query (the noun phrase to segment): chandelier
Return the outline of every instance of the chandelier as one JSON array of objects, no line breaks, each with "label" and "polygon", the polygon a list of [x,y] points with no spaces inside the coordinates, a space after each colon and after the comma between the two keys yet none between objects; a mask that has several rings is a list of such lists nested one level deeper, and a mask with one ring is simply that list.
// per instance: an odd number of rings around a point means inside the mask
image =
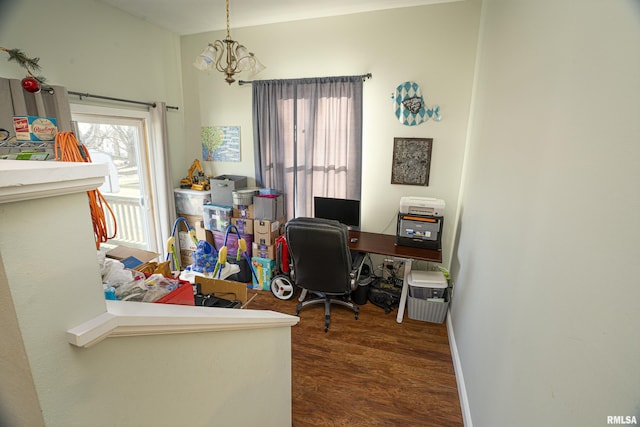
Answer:
[{"label": "chandelier", "polygon": [[254,75],[266,68],[255,57],[253,53],[249,52],[246,47],[231,39],[229,27],[229,0],[226,0],[226,38],[223,40],[217,40],[213,43],[209,43],[203,52],[198,56],[193,64],[196,68],[202,71],[210,71],[215,67],[216,70],[226,75],[225,81],[230,85],[235,81],[234,75],[243,71],[251,71]]}]

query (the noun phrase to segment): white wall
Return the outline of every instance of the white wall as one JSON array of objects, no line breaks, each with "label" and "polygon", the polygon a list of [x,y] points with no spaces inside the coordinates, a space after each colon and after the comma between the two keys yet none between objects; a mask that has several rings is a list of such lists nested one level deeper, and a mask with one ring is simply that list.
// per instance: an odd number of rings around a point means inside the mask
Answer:
[{"label": "white wall", "polygon": [[459,228],[459,241],[452,264],[457,283],[452,309],[454,327],[474,426],[606,426],[608,414],[640,417],[640,350],[638,304],[640,300],[640,264],[638,212],[640,205],[640,64],[640,7],[637,1],[516,1],[488,0],[484,2],[469,148]]},{"label": "white wall", "polygon": [[[401,196],[410,195],[443,198],[447,205],[444,238],[444,264],[448,265],[454,227],[453,219],[457,202],[469,109],[480,5],[476,0],[452,3],[245,28],[231,29],[231,37],[245,44],[268,68],[254,78],[261,79],[275,79],[373,73],[373,78],[364,83],[362,226],[367,231],[395,234],[395,220]],[[246,175],[253,178],[255,173],[252,129],[251,86],[228,86],[220,72],[202,73],[191,65],[208,42],[225,37],[223,31],[187,36],[181,39],[186,139],[190,156],[201,158],[200,127],[204,125],[241,125],[241,162],[204,162],[209,173]],[[434,139],[429,187],[391,185],[391,160],[394,137],[425,137]],[[441,106],[443,118],[441,122],[429,121],[418,126],[404,126],[395,117],[391,96],[397,85],[411,79],[421,85],[426,104]],[[241,75],[240,79],[249,80],[248,76]]]},{"label": "white wall", "polygon": [[[183,120],[179,36],[120,11],[99,1],[67,0],[20,0],[0,2],[0,46],[20,49],[30,57],[40,57],[41,73],[49,84],[65,86],[68,90],[147,102],[164,101],[169,105],[178,106],[180,110],[168,110],[168,126],[171,148],[170,152],[174,178],[176,184],[190,162],[184,153]],[[0,77],[23,78],[27,72],[15,63],[7,61],[8,55],[0,51]],[[101,104],[102,102],[91,98],[81,101],[75,96],[70,96],[70,102]],[[105,105],[137,109],[146,107],[103,101]]]}]

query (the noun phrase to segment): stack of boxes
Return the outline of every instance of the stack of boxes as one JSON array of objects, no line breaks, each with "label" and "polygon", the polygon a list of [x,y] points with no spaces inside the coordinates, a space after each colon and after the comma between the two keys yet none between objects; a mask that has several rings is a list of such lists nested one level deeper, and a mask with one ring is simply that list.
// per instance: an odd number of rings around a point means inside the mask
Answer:
[{"label": "stack of boxes", "polygon": [[[221,175],[210,179],[212,201],[210,206],[205,206],[205,213],[209,213],[205,218],[205,228],[211,231],[213,238],[213,245],[219,250],[224,244],[226,239],[227,252],[228,258],[235,258],[237,251],[237,244],[238,236],[235,232],[231,232],[227,235],[228,226],[233,224],[232,219],[234,215],[233,200],[233,193],[247,187],[247,179],[245,176],[229,175]],[[251,256],[251,250],[252,234],[238,229],[241,237],[247,242],[247,253]]]},{"label": "stack of boxes", "polygon": [[[197,233],[200,229],[204,214],[204,206],[211,204],[211,193],[208,191],[202,191],[187,189],[175,188],[174,193],[175,206],[177,216],[185,218],[188,224],[195,229]],[[193,264],[193,250],[195,249],[187,230],[180,228],[177,236],[180,252],[180,262],[183,267]]]},{"label": "stack of boxes", "polygon": [[276,269],[276,259],[275,242],[277,237],[284,232],[285,217],[284,196],[270,189],[257,189],[236,190],[233,194],[234,201],[232,222],[240,231],[241,226],[247,232],[253,232],[251,243],[248,239],[246,244],[251,244],[252,264],[257,277],[253,277],[253,289],[270,290],[271,279]]},{"label": "stack of boxes", "polygon": [[[176,212],[177,216],[185,218],[191,227],[195,229],[198,240],[206,240],[220,248],[224,242],[224,235],[228,226],[231,222],[232,210],[232,203],[231,192],[237,188],[246,187],[247,178],[243,176],[227,175],[222,175],[210,179],[211,191],[202,191],[178,188],[174,190]],[[180,230],[178,234],[182,266],[192,265],[193,261],[192,254],[193,246],[186,230]],[[228,245],[235,251],[236,244],[232,242]]]},{"label": "stack of boxes", "polygon": [[[226,234],[229,225],[234,225],[247,244],[247,253],[251,259],[253,268],[257,277],[253,278],[252,288],[257,289],[270,290],[271,280],[276,270],[276,239],[283,233],[286,220],[286,212],[283,195],[272,189],[246,188],[246,177],[225,175],[210,179],[211,192],[200,192],[192,190],[175,189],[176,209],[179,216],[184,216],[192,226],[197,227],[194,223],[201,222],[206,230],[213,236],[213,244],[218,251],[224,245],[226,237],[227,255],[230,259],[237,256],[237,233],[233,232]],[[183,265],[190,265],[190,254],[185,252],[183,256]]]}]

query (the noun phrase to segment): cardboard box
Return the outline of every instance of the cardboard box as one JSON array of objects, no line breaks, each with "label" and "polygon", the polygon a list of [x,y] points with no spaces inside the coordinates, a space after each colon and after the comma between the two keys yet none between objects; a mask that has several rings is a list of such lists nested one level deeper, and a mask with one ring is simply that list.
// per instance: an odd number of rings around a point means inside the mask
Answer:
[{"label": "cardboard box", "polygon": [[154,252],[129,247],[125,246],[118,246],[106,253],[107,257],[121,261],[127,258],[132,257],[136,258],[144,263],[151,261],[156,260],[160,255]]},{"label": "cardboard box", "polygon": [[280,234],[280,221],[275,220],[275,221],[256,219],[254,222],[254,242],[263,245],[271,245],[275,244],[275,240]]},{"label": "cardboard box", "polygon": [[275,245],[267,245],[259,244],[254,241],[253,243],[252,254],[253,256],[261,258],[271,259],[275,260],[276,258]]},{"label": "cardboard box", "polygon": [[252,265],[258,279],[256,281],[256,277],[253,277],[253,288],[256,289],[266,290],[270,290],[271,283],[271,279],[275,274],[275,260],[256,257],[252,257]]},{"label": "cardboard box", "polygon": [[21,141],[54,141],[58,131],[56,118],[49,118],[34,116],[13,116],[14,129],[16,134],[16,140]]},{"label": "cardboard box", "polygon": [[285,232],[285,226],[287,221],[285,217],[282,217],[278,219],[279,225],[278,233],[279,235],[283,235]]},{"label": "cardboard box", "polygon": [[202,220],[199,225],[195,227],[196,234],[196,238],[200,241],[201,240],[206,241],[212,245],[214,245],[215,241],[213,236],[213,232],[204,228],[204,224]]},{"label": "cardboard box", "polygon": [[194,242],[192,236],[188,231],[184,230],[180,230],[177,234],[178,234],[177,239],[177,245],[180,250],[185,250],[190,252],[196,250],[197,246],[196,242]]},{"label": "cardboard box", "polygon": [[184,269],[188,266],[191,266],[193,263],[193,252],[194,251],[181,249],[180,252],[180,257],[181,269],[185,270]]},{"label": "cardboard box", "polygon": [[223,280],[211,278],[207,278],[196,276],[195,279],[195,283],[202,294],[213,294],[218,297],[231,300],[239,300],[243,305],[247,303],[247,284],[228,280]]},{"label": "cardboard box", "polygon": [[231,220],[232,224],[236,226],[240,234],[254,234],[254,220],[249,218],[239,218],[233,217]]},{"label": "cardboard box", "polygon": [[204,228],[203,217],[202,215],[194,215],[178,214],[178,216],[184,218],[190,226],[197,230],[200,225],[203,229]]},{"label": "cardboard box", "polygon": [[233,217],[238,218],[254,219],[254,204],[246,206],[244,205],[234,205],[233,208]]}]

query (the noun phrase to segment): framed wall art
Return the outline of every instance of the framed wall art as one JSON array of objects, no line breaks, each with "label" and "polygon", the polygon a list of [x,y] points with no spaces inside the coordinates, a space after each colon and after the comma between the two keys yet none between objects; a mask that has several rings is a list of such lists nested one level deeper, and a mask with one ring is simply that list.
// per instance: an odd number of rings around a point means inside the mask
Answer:
[{"label": "framed wall art", "polygon": [[201,132],[203,159],[210,161],[217,161],[240,162],[240,126],[207,126],[201,128]]},{"label": "framed wall art", "polygon": [[395,137],[394,142],[392,168],[391,184],[428,186],[430,169],[433,139],[431,138],[407,138]]}]

